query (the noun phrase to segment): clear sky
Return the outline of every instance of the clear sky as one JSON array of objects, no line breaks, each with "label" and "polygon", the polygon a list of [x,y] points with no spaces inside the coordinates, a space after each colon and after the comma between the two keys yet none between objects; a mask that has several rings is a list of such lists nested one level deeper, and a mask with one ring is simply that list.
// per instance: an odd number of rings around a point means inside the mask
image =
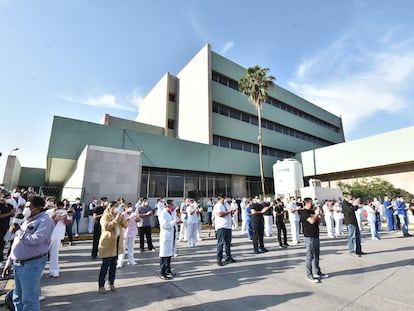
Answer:
[{"label": "clear sky", "polygon": [[[414,18],[414,0],[355,0],[343,1],[321,0],[227,0],[140,0],[111,0],[0,0],[0,100],[2,121],[0,125],[2,136],[0,147],[0,179],[2,179],[7,156],[13,148],[20,148],[12,154],[17,155],[22,166],[46,168],[46,158],[53,116],[57,115],[99,123],[105,113],[132,120],[136,118],[142,98],[167,71],[176,74],[206,43],[210,43],[214,51],[245,67],[257,65],[270,68],[270,73],[277,78],[276,83],[337,115],[342,117],[347,141],[414,125]],[[408,147],[412,139],[406,138]]]}]

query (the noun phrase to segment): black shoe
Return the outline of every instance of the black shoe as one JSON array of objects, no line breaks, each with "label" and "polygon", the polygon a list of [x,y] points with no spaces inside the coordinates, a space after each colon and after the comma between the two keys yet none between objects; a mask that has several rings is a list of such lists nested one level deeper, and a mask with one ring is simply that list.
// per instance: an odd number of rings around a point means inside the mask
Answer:
[{"label": "black shoe", "polygon": [[368,254],[364,252],[360,252],[359,255],[366,255]]},{"label": "black shoe", "polygon": [[230,263],[234,263],[237,261],[231,257],[230,258],[226,258],[225,261]]},{"label": "black shoe", "polygon": [[263,247],[264,248],[260,248],[260,251],[263,252],[268,252],[268,249],[267,249]]},{"label": "black shoe", "polygon": [[221,261],[217,261],[217,266],[223,266],[223,263]]},{"label": "black shoe", "polygon": [[254,249],[254,254],[260,254],[260,251],[258,249]]},{"label": "black shoe", "polygon": [[169,280],[172,278],[166,275],[160,275],[160,278],[163,280]]},{"label": "black shoe", "polygon": [[287,243],[285,243],[284,246],[289,247],[287,246],[291,246]]},{"label": "black shoe", "polygon": [[90,257],[94,260],[97,259],[97,256],[93,255]]},{"label": "black shoe", "polygon": [[176,273],[171,271],[167,273],[167,276],[172,278],[176,276]]}]

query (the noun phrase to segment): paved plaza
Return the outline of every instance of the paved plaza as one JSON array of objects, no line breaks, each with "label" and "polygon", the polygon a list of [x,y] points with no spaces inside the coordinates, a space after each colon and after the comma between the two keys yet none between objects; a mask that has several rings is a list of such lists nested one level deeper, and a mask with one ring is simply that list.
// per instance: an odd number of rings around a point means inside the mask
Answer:
[{"label": "paved plaza", "polygon": [[[234,231],[232,253],[237,262],[218,267],[215,258],[216,241],[213,236],[208,237],[208,231],[203,230],[203,239],[196,248],[187,248],[186,243],[179,242],[179,256],[172,259],[172,267],[178,273],[174,280],[165,281],[158,278],[159,264],[158,252],[136,253],[137,266],[126,266],[118,270],[115,283],[116,292],[99,295],[97,282],[101,260],[90,259],[91,240],[79,241],[73,246],[66,246],[61,249],[61,273],[59,278],[42,278],[42,294],[47,297],[41,304],[42,310],[89,310],[227,310],[237,311],[248,310],[382,310],[414,310],[413,282],[414,278],[414,237],[403,238],[401,232],[391,233],[382,232],[380,241],[371,240],[367,231],[363,232],[363,251],[369,253],[359,258],[347,255],[346,235],[336,239],[329,239],[321,226],[321,269],[330,276],[317,285],[306,280],[305,265],[305,247],[303,243],[284,249],[279,249],[275,237],[265,237],[265,246],[269,249],[269,253],[253,254],[252,243],[238,231]],[[156,248],[158,244],[158,234],[153,234]]]}]

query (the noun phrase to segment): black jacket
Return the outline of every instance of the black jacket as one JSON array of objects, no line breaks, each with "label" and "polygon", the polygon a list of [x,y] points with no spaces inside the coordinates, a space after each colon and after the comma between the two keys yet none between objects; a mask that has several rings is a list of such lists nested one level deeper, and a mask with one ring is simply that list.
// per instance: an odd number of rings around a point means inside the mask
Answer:
[{"label": "black jacket", "polygon": [[342,211],[344,215],[344,224],[347,225],[351,224],[354,225],[358,226],[357,219],[355,213],[355,211],[359,208],[351,203],[345,200],[342,203]]}]

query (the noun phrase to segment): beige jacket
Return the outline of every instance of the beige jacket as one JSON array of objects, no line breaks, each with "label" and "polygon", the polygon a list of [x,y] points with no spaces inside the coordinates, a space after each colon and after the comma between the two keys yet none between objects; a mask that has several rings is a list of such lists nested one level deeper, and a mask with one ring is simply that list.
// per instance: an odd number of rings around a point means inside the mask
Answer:
[{"label": "beige jacket", "polygon": [[[114,257],[124,252],[123,247],[123,242],[124,238],[123,229],[128,226],[127,220],[123,218],[122,219],[121,223],[117,223],[114,216],[109,213],[105,212],[102,216],[100,220],[101,230],[101,234],[99,242],[98,251],[98,257],[103,258]],[[118,253],[117,250],[116,243],[117,239],[116,230],[116,226],[118,226],[119,230]]]}]

